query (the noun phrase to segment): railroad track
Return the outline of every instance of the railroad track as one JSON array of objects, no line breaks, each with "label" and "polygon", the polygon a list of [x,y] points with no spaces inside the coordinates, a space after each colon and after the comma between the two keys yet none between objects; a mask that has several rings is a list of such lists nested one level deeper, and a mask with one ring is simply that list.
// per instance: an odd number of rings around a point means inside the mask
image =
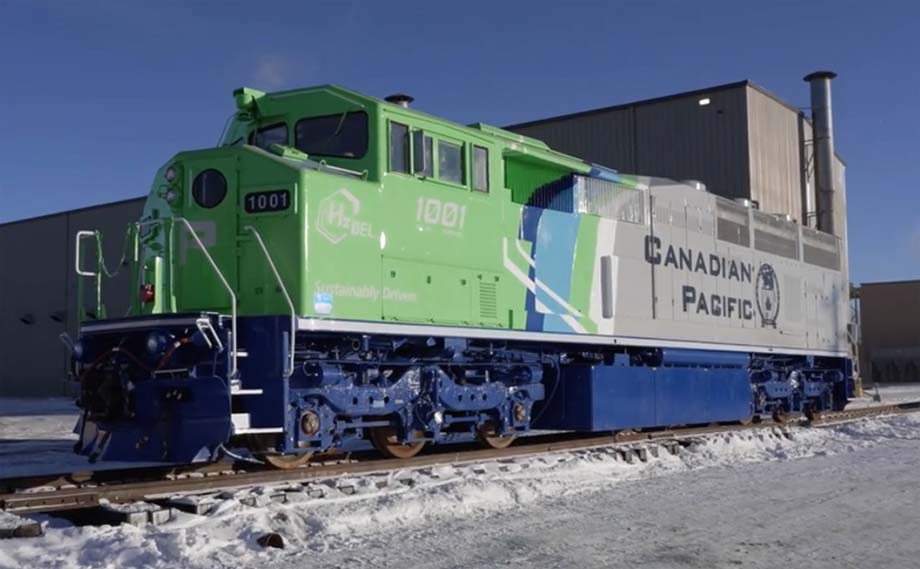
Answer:
[{"label": "railroad track", "polygon": [[798,418],[781,424],[768,421],[746,425],[712,425],[660,430],[584,436],[572,433],[541,434],[522,438],[506,449],[484,449],[466,445],[433,448],[429,452],[410,459],[384,459],[370,453],[340,457],[330,456],[295,470],[276,470],[249,463],[225,462],[210,463],[202,466],[166,466],[58,474],[0,479],[0,511],[12,514],[61,513],[110,505],[143,502],[160,503],[179,496],[192,496],[230,490],[284,484],[304,484],[341,477],[420,469],[442,465],[465,464],[554,452],[584,450],[600,447],[613,447],[627,460],[646,460],[650,443],[655,455],[661,447],[671,452],[678,452],[680,447],[692,446],[698,437],[717,433],[780,428],[788,434],[788,427],[798,425],[827,426],[866,417],[905,413],[920,410],[920,401],[826,413],[811,423]]}]

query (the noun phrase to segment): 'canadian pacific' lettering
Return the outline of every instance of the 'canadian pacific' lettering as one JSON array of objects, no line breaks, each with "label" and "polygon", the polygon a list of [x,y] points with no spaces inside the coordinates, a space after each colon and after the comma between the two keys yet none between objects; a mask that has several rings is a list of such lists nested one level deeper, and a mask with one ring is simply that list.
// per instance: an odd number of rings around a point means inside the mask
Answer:
[{"label": "'canadian pacific' lettering", "polygon": [[692,312],[697,314],[728,318],[734,318],[746,320],[753,320],[754,316],[753,302],[749,299],[717,294],[698,293],[695,287],[685,284],[682,288],[682,307],[685,312]]},{"label": "'canadian pacific' lettering", "polygon": [[696,272],[740,282],[752,283],[753,267],[750,263],[736,261],[736,260],[714,254],[708,254],[679,246],[669,245],[664,249],[660,238],[655,236],[645,236],[645,260],[654,265],[661,265],[691,272]]}]

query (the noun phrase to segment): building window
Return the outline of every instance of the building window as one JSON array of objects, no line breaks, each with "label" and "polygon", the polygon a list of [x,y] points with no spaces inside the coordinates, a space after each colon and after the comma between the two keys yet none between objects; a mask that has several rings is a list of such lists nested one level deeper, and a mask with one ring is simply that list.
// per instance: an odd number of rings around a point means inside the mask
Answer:
[{"label": "building window", "polygon": [[488,155],[487,149],[477,146],[473,146],[472,151],[472,186],[474,191],[489,192],[489,178]]},{"label": "building window", "polygon": [[390,121],[389,154],[389,170],[394,172],[409,173],[409,131],[408,126]]},{"label": "building window", "polygon": [[346,158],[361,158],[366,154],[368,146],[368,117],[365,112],[361,111],[301,119],[295,126],[295,145],[297,149],[310,155]]},{"label": "building window", "polygon": [[265,127],[253,132],[250,136],[249,143],[270,152],[272,144],[288,145],[288,132],[286,123],[280,123]]},{"label": "building window", "polygon": [[438,143],[438,176],[441,180],[457,184],[464,184],[463,167],[463,158],[462,160],[463,149],[461,145],[439,140]]}]

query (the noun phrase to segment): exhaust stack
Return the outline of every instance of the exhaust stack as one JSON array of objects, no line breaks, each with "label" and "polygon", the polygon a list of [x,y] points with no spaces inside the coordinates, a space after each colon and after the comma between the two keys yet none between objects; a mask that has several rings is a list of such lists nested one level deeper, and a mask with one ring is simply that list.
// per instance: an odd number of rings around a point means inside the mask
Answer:
[{"label": "exhaust stack", "polygon": [[835,157],[833,134],[831,91],[831,82],[837,75],[830,71],[816,71],[804,77],[805,81],[810,83],[814,147],[816,193],[817,229],[830,234],[837,235],[834,220],[834,208],[836,187],[833,172]]},{"label": "exhaust stack", "polygon": [[387,102],[398,105],[404,108],[409,108],[410,104],[414,101],[414,98],[408,95],[401,93],[397,93],[392,95],[387,96],[384,100]]}]

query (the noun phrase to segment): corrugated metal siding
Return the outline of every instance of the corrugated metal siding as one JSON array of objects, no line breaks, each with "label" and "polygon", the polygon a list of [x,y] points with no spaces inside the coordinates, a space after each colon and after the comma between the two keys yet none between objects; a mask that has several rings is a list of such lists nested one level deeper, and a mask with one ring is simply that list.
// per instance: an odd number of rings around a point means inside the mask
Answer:
[{"label": "corrugated metal siding", "polygon": [[699,106],[700,94],[625,107],[580,116],[568,117],[510,128],[515,131],[542,140],[554,149],[629,173],[649,174],[681,180],[694,179],[705,183],[709,191],[731,198],[748,197],[749,175],[747,149],[746,86],[740,85],[734,88],[721,90],[706,96],[711,100],[709,105]]},{"label": "corrugated metal siding", "polygon": [[745,86],[734,89],[721,91],[709,95],[710,103],[704,106],[699,105],[700,96],[676,99],[640,106],[636,109],[638,172],[680,180],[693,179],[703,181],[709,191],[728,198],[748,197],[748,163],[746,137],[747,128]]},{"label": "corrugated metal siding", "polygon": [[629,108],[586,116],[567,118],[512,128],[517,132],[543,141],[556,150],[579,157],[585,160],[625,172],[637,172],[634,138],[634,108]]},{"label": "corrugated metal siding", "polygon": [[835,157],[835,163],[833,169],[833,173],[835,180],[835,186],[836,190],[834,198],[834,223],[837,236],[845,240],[847,235],[846,198],[846,186],[845,171],[846,167],[840,159]]},{"label": "corrugated metal siding", "polygon": [[816,207],[814,157],[813,134],[813,127],[803,114],[799,114],[798,122],[799,128],[800,160],[803,169],[801,173],[801,194],[802,213],[800,218],[803,224],[812,228],[816,227]]},{"label": "corrugated metal siding", "polygon": [[759,202],[761,210],[770,213],[790,214],[798,220],[802,220],[802,176],[803,170],[800,135],[799,115],[757,90],[749,88],[747,94],[748,139],[750,162],[750,198]]},{"label": "corrugated metal siding", "polygon": [[[0,225],[0,264],[5,270],[0,273],[0,357],[0,396],[41,397],[65,395],[66,352],[58,337],[62,331],[75,335],[77,325],[75,312],[74,233],[81,229],[98,229],[103,232],[106,260],[110,269],[115,271],[121,254],[125,226],[140,217],[144,201],[141,199]],[[103,284],[104,296],[110,317],[122,316],[132,290],[128,290],[129,275],[125,273]],[[20,319],[29,314],[34,321],[30,324],[23,323]]]},{"label": "corrugated metal siding", "polygon": [[[0,289],[0,396],[47,396],[63,394],[66,369],[66,352],[58,337],[66,328],[67,246],[67,215],[60,215],[0,228]],[[30,322],[22,322],[23,317]]]},{"label": "corrugated metal siding", "polygon": [[862,372],[865,378],[872,381],[920,381],[920,327],[915,325],[920,319],[920,281],[897,282],[864,284],[860,288],[862,355]]}]

